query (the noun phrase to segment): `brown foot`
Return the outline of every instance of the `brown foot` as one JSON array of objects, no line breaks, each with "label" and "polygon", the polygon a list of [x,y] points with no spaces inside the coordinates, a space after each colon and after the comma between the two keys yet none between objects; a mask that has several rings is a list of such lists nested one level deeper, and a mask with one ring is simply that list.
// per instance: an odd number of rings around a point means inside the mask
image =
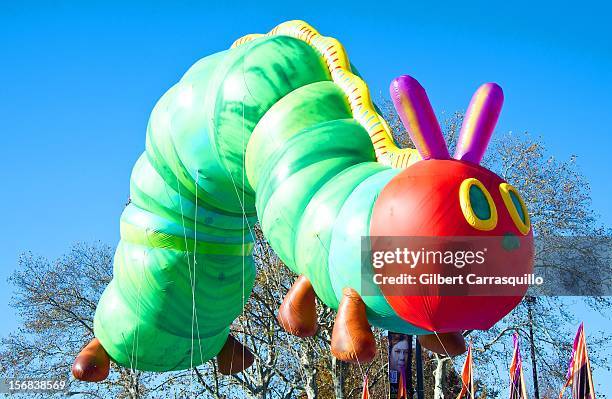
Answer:
[{"label": "brown foot", "polygon": [[72,373],[75,378],[79,380],[91,382],[97,382],[105,380],[108,377],[110,369],[110,360],[109,356],[97,338],[94,338],[90,343],[85,346],[78,355],[75,360],[72,367]]},{"label": "brown foot", "polygon": [[231,335],[229,335],[226,342],[217,356],[218,369],[220,373],[226,375],[238,373],[244,370],[252,365],[254,361],[254,357],[250,350],[244,346]]},{"label": "brown foot", "polygon": [[278,311],[277,319],[285,331],[293,335],[300,337],[306,337],[315,336],[317,329],[317,318],[315,300],[315,292],[308,278],[302,275],[296,281],[292,286],[286,295]]},{"label": "brown foot", "polygon": [[465,353],[467,349],[466,347],[465,340],[462,334],[457,332],[452,332],[450,333],[445,333],[431,334],[418,336],[418,340],[423,347],[433,352],[444,355],[455,356]]},{"label": "brown foot", "polygon": [[350,363],[355,363],[370,362],[375,357],[376,351],[376,342],[367,319],[365,304],[358,293],[354,289],[348,288],[343,289],[343,297],[339,306],[332,334],[331,347],[332,354],[338,359]]}]

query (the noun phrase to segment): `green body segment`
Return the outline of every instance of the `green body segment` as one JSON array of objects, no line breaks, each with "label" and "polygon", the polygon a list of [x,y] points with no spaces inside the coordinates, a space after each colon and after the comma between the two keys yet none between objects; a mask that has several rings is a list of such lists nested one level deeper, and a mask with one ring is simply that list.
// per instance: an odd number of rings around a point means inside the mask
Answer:
[{"label": "green body segment", "polygon": [[[305,275],[311,282],[319,298],[328,306],[336,309],[342,297],[342,289],[349,286],[361,293],[368,279],[361,280],[361,236],[369,236],[369,220],[376,198],[386,183],[400,171],[380,164],[376,160],[371,140],[365,129],[353,118],[345,95],[338,86],[331,82],[317,82],[296,89],[271,107],[254,129],[247,148],[246,159],[247,174],[251,187],[256,191],[256,210],[265,236],[281,259],[295,273]],[[396,315],[378,288],[372,282],[366,292],[376,294],[364,296],[370,322],[374,325],[395,331],[417,334],[424,332],[407,323]],[[363,271],[372,271],[367,264]]]},{"label": "green body segment", "polygon": [[[251,291],[255,273],[249,229],[258,219],[268,240],[284,262],[296,273],[307,275],[322,301],[336,309],[343,287],[350,286],[360,291],[360,236],[368,235],[370,211],[381,188],[398,172],[377,163],[368,133],[354,120],[343,92],[333,82],[321,57],[306,43],[283,35],[255,40],[242,46],[200,60],[156,104],[147,127],[146,150],[135,164],[130,183],[131,202],[121,216],[121,239],[114,258],[114,277],[100,300],[94,320],[94,332],[114,361],[124,366],[145,370],[174,370],[201,364],[216,355],[226,340],[231,322],[239,315]],[[419,332],[395,315],[382,295],[364,298],[372,324],[398,331]]]},{"label": "green body segment", "polygon": [[[377,196],[389,180],[400,171],[377,163],[371,140],[366,130],[354,119],[344,92],[332,81],[321,81],[304,85],[283,97],[270,108],[255,127],[249,140],[246,153],[246,172],[250,186],[255,192],[257,214],[265,236],[281,259],[293,271],[309,278],[319,298],[329,307],[338,308],[343,288],[350,287],[362,293],[365,284],[369,284],[367,292],[376,294],[364,296],[370,322],[377,326],[395,331],[416,334],[425,332],[408,324],[394,312],[378,288],[367,278],[361,279],[361,237],[369,235],[370,218]],[[363,272],[371,272],[372,268],[366,265]]]}]

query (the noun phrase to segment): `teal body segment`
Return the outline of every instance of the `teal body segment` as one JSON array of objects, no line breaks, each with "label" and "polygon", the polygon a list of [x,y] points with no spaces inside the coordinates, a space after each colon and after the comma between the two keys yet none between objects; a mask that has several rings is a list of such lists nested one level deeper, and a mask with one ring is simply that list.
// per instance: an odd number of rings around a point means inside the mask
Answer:
[{"label": "teal body segment", "polygon": [[[156,104],[147,126],[146,149],[133,168],[130,184],[131,202],[121,215],[121,239],[114,258],[114,277],[100,300],[94,320],[95,334],[115,362],[127,367],[157,371],[183,369],[203,363],[217,354],[227,339],[230,324],[239,315],[252,290],[255,274],[249,228],[259,221],[267,239],[287,266],[310,279],[320,300],[336,309],[344,286],[361,290],[360,239],[369,232],[369,217],[378,193],[397,171],[377,163],[369,133],[354,119],[345,95],[331,79],[330,73],[321,56],[307,43],[284,35],[257,39],[239,47],[201,59]],[[364,298],[372,325],[415,334],[420,331],[398,318],[381,294]]]}]

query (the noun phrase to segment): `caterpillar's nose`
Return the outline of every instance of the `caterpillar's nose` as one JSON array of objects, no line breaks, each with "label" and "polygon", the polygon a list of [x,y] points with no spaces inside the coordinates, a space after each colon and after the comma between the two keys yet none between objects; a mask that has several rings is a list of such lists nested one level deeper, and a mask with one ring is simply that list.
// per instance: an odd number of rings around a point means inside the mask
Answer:
[{"label": "caterpillar's nose", "polygon": [[506,233],[503,238],[502,241],[502,246],[505,250],[510,251],[517,250],[520,246],[520,241],[518,237],[514,234],[512,233]]}]

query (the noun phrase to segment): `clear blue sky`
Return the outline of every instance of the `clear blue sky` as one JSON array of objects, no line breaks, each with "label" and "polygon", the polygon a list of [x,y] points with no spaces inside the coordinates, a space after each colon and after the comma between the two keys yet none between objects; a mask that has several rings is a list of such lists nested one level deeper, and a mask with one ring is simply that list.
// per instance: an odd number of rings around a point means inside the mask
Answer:
[{"label": "clear blue sky", "polygon": [[[534,1],[510,4],[485,2],[426,5],[406,1],[361,3],[349,2],[283,2],[260,5],[256,2],[222,1],[214,7],[200,2],[173,2],[125,6],[120,2],[29,2],[0,5],[0,145],[3,227],[0,231],[0,337],[16,326],[16,319],[7,304],[10,295],[5,280],[14,268],[17,254],[27,249],[54,258],[76,240],[99,240],[114,244],[118,238],[118,218],[127,198],[130,169],[144,147],[144,134],[148,115],[157,99],[200,57],[225,49],[242,34],[267,31],[281,21],[298,18],[308,21],[324,34],[340,38],[377,98],[386,94],[390,79],[407,72],[424,85],[437,112],[463,110],[479,83],[495,80],[504,88],[506,100],[497,131],[529,131],[544,138],[552,154],[562,159],[576,153],[582,170],[591,183],[595,209],[607,225],[612,225],[610,166],[612,115],[612,32],[609,19],[612,9],[602,2],[543,3]],[[610,331],[611,324],[594,318],[592,324]]]}]

